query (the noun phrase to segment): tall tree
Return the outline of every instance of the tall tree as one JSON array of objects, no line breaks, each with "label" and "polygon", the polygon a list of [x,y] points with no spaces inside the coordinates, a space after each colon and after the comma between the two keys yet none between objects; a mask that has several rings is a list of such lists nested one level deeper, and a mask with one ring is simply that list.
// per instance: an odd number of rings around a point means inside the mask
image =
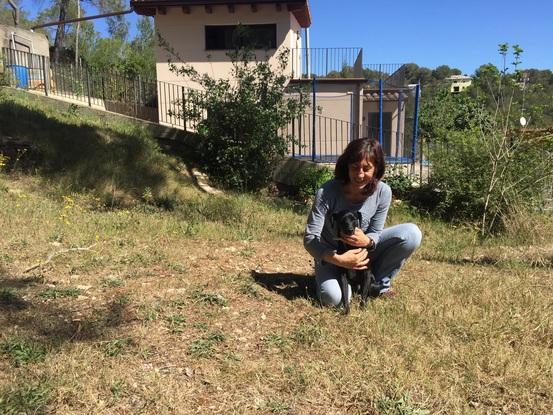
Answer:
[{"label": "tall tree", "polygon": [[[60,52],[64,45],[65,31],[65,23],[61,23],[57,26],[56,33],[54,42],[53,55],[53,61],[58,65],[60,58]],[[58,21],[62,22],[66,19],[67,11],[69,4],[69,0],[58,0],[59,10],[59,16]]]}]

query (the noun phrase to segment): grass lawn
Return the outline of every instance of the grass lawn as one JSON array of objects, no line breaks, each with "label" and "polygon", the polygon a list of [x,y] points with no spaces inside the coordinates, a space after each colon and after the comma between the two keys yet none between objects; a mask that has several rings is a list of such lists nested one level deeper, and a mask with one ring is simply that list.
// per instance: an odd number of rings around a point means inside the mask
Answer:
[{"label": "grass lawn", "polygon": [[[18,113],[48,120],[55,129],[39,133],[25,126],[25,140],[49,140],[43,151],[55,160],[32,159],[24,170],[5,164],[0,176],[0,414],[40,413],[71,414],[403,414],[553,414],[553,244],[544,237],[517,246],[515,237],[478,241],[470,227],[454,227],[416,214],[401,203],[394,204],[387,224],[415,220],[424,232],[423,246],[405,266],[394,283],[399,295],[391,300],[374,300],[362,311],[355,297],[351,314],[346,317],[336,310],[319,307],[313,296],[312,260],[301,245],[307,207],[265,195],[206,195],[195,188],[176,158],[163,152],[150,138],[126,125],[125,129],[45,109],[41,105],[5,95],[0,101],[0,117],[17,125]],[[127,154],[126,148],[141,149],[144,163],[119,162],[112,154]],[[71,149],[58,161],[53,150],[59,136],[66,142],[60,149]],[[1,135],[15,137],[18,130],[11,124],[9,134],[2,123]],[[96,144],[75,144],[93,136]],[[112,163],[101,167],[107,157]]]}]

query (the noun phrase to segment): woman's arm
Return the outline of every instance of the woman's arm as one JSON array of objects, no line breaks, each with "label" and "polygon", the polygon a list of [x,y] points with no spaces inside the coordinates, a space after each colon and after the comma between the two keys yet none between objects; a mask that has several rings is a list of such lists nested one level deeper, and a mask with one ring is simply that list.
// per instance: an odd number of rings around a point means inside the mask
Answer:
[{"label": "woman's arm", "polygon": [[322,258],[324,261],[340,267],[349,269],[360,270],[367,269],[369,261],[368,254],[368,250],[361,248],[357,248],[346,251],[342,254],[337,254],[335,251],[331,252],[327,252],[323,254]]},{"label": "woman's arm", "polygon": [[355,249],[349,250],[342,254],[336,253],[336,248],[320,240],[325,221],[326,216],[330,208],[328,199],[325,195],[325,188],[320,188],[317,194],[308,218],[306,229],[304,236],[304,246],[309,253],[316,259],[320,259],[324,261],[344,268],[353,269],[367,269],[369,260],[367,251],[364,249]]},{"label": "woman's arm", "polygon": [[391,189],[387,184],[382,187],[381,193],[376,211],[372,218],[370,220],[366,236],[373,241],[373,245],[370,249],[374,249],[378,243],[386,220],[388,211],[391,203],[392,195]]},{"label": "woman's arm", "polygon": [[330,252],[335,252],[335,248],[321,241],[320,237],[325,223],[326,215],[329,209],[329,203],[325,195],[325,188],[320,188],[317,192],[312,208],[308,217],[306,228],[304,235],[304,248],[316,259],[322,259],[323,254]]}]

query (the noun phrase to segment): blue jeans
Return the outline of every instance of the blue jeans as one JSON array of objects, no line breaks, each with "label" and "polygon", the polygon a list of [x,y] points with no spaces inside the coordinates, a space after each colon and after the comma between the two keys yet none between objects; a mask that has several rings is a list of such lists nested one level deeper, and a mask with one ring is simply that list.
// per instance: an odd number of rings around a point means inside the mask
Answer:
[{"label": "blue jeans", "polygon": [[[422,238],[422,234],[417,225],[410,223],[406,223],[388,227],[383,230],[378,244],[375,250],[369,253],[370,262],[369,266],[376,279],[382,286],[381,293],[388,291],[391,286],[391,280],[399,271],[405,262],[410,256],[420,245]],[[315,271],[317,290],[318,295],[322,305],[337,306],[341,304],[342,294],[339,281],[341,270],[342,269],[332,264],[315,261]],[[349,292],[348,298],[351,298],[351,286],[348,286]]]}]

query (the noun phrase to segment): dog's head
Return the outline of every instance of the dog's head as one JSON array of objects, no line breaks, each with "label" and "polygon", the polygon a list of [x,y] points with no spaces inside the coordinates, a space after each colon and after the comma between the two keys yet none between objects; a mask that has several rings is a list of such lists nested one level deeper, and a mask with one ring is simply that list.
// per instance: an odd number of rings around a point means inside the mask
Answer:
[{"label": "dog's head", "polygon": [[361,212],[353,212],[345,210],[340,211],[340,212],[332,214],[332,222],[337,232],[337,236],[339,237],[343,235],[353,235],[356,227],[361,227]]}]

